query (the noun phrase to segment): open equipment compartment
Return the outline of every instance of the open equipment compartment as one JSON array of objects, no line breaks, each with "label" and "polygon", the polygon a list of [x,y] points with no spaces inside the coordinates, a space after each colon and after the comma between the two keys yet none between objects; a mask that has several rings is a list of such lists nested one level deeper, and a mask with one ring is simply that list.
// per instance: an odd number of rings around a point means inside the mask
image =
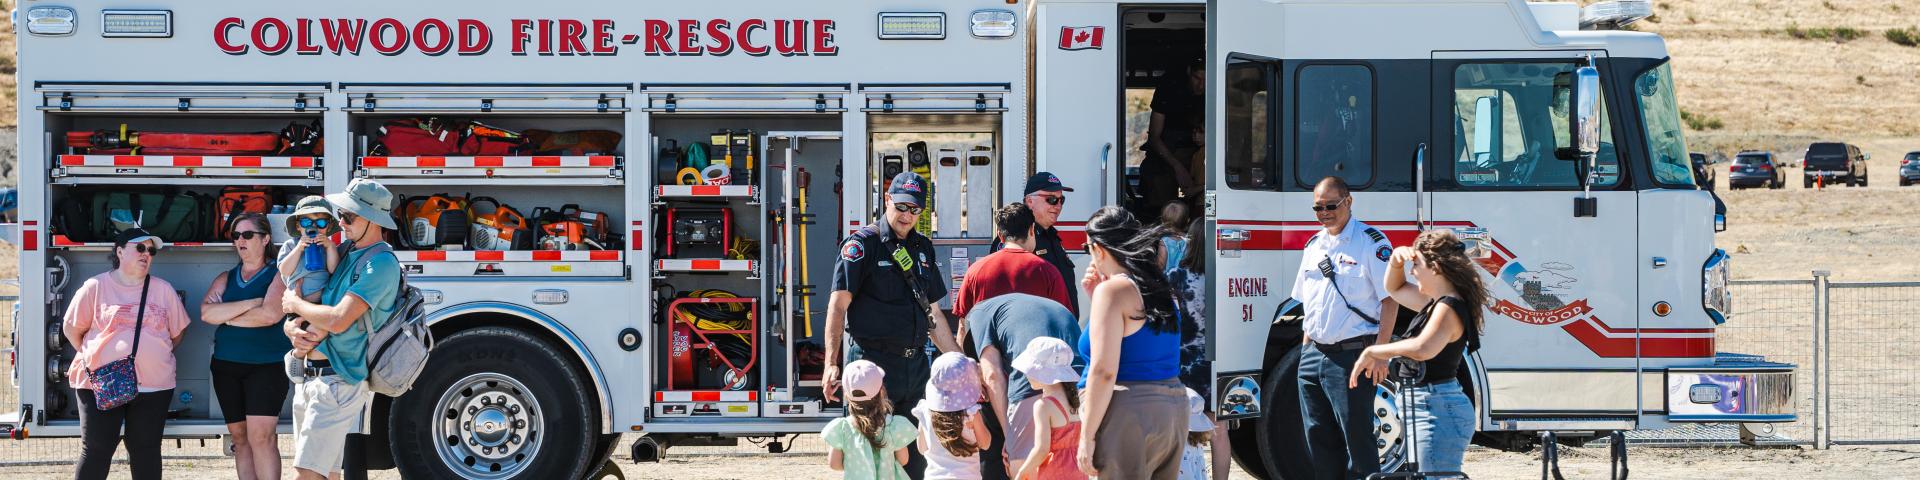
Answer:
[{"label": "open equipment compartment", "polygon": [[[949,281],[948,289],[957,289],[972,261],[990,253],[994,236],[994,211],[1002,202],[1000,157],[1003,150],[1005,101],[1011,86],[1004,84],[862,84],[867,122],[869,198],[882,199],[893,176],[903,171],[913,171],[928,179],[932,191],[917,230],[931,238]],[[875,202],[869,218],[877,218],[886,202]],[[952,294],[939,301],[939,308],[952,309]]]},{"label": "open equipment compartment", "polygon": [[39,329],[20,328],[44,334],[48,354],[47,387],[42,410],[49,425],[77,425],[78,411],[64,374],[77,353],[61,332],[62,319],[77,290],[88,278],[111,270],[112,231],[135,222],[165,239],[164,255],[155,256],[151,274],[172,284],[176,291],[152,293],[177,295],[193,318],[176,349],[177,388],[169,411],[171,425],[220,425],[224,422],[208,371],[215,327],[198,321],[198,306],[213,278],[237,265],[233,243],[223,235],[233,215],[248,212],[268,214],[275,245],[287,239],[282,220],[301,196],[321,193],[324,97],[330,83],[173,83],[37,82],[34,87],[42,102],[33,108],[44,117],[43,151],[50,153],[45,171],[23,173],[23,179],[44,179],[49,208],[44,247],[35,221],[24,222],[22,254],[44,256],[48,281],[47,310]]},{"label": "open equipment compartment", "polygon": [[353,176],[378,180],[396,193],[396,213],[403,225],[392,239],[407,274],[431,277],[627,277],[625,165],[627,99],[634,89],[628,84],[404,84],[364,83],[342,85],[355,157]]},{"label": "open equipment compartment", "polygon": [[[812,261],[812,280],[795,277],[791,256],[800,221],[822,225],[806,230],[811,249],[832,253],[837,245],[838,195],[827,176],[838,174],[846,85],[717,86],[705,85],[646,85],[645,89],[653,145],[650,203],[656,227],[653,276],[658,313],[654,336],[665,339],[656,356],[650,416],[660,422],[687,417],[800,417],[830,415],[820,405],[817,381],[810,394],[796,394],[795,358],[807,350],[818,360],[822,348],[801,346],[810,340],[796,337],[795,318],[824,318],[825,294],[811,301],[796,301],[790,292],[813,292],[812,284],[824,284],[831,273],[831,261]],[[818,178],[804,190],[796,182],[799,168]],[[794,311],[808,304],[819,310],[812,315]],[[799,210],[802,190],[810,211]],[[814,360],[811,367],[816,378],[821,365]]]}]

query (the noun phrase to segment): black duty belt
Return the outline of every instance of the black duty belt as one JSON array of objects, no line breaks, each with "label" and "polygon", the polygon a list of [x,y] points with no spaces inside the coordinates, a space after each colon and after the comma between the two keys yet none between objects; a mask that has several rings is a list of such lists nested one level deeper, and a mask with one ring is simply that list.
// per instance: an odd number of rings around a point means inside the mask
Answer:
[{"label": "black duty belt", "polygon": [[1362,335],[1331,343],[1327,343],[1313,342],[1314,346],[1324,351],[1330,351],[1339,352],[1355,350],[1361,350],[1372,345],[1374,339],[1374,335]]},{"label": "black duty belt", "polygon": [[923,355],[925,342],[915,343],[874,338],[862,338],[854,337],[853,341],[864,352],[872,354],[880,354],[911,359]]}]

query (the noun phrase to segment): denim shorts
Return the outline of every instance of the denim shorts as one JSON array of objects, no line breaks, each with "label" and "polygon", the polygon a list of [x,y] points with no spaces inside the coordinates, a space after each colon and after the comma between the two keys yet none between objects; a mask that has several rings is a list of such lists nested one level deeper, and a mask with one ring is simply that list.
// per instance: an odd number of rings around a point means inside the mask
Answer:
[{"label": "denim shorts", "polygon": [[1461,472],[1464,453],[1475,431],[1476,413],[1472,403],[1456,380],[1408,389],[1407,400],[1412,403],[1414,411],[1413,425],[1415,429],[1420,470],[1430,472]]}]

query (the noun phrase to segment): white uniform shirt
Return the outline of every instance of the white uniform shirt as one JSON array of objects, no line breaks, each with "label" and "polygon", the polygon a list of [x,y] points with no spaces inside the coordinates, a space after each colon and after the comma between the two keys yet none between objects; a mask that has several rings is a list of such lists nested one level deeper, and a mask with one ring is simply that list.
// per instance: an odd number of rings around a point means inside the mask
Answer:
[{"label": "white uniform shirt", "polygon": [[[1340,235],[1331,235],[1324,229],[1310,239],[1304,250],[1301,266],[1292,287],[1291,296],[1302,303],[1305,316],[1303,330],[1310,339],[1318,343],[1329,344],[1359,336],[1378,334],[1379,326],[1355,314],[1347,308],[1347,303],[1378,320],[1380,316],[1381,303],[1388,295],[1383,283],[1392,247],[1384,234],[1357,220],[1350,220]],[[1339,289],[1339,294],[1318,267],[1322,259],[1331,259]]]}]

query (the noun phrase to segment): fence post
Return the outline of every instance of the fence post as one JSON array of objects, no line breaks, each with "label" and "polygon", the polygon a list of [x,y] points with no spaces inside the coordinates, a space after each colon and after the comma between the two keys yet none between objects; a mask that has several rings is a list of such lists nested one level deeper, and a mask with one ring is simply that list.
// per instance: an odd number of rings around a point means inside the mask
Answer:
[{"label": "fence post", "polygon": [[1814,278],[1813,333],[1814,341],[1812,354],[1813,364],[1813,407],[1814,448],[1818,450],[1830,449],[1832,441],[1830,406],[1830,361],[1828,354],[1830,349],[1829,328],[1829,270],[1816,270],[1812,272]]}]

